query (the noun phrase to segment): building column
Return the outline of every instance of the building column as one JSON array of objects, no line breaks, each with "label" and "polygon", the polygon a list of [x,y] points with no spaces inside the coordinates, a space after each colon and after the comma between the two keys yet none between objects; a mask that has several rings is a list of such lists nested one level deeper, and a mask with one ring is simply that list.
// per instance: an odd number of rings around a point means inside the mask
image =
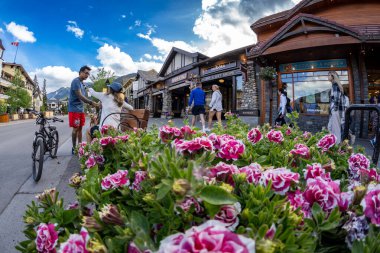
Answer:
[{"label": "building column", "polygon": [[242,103],[241,110],[242,108],[242,113],[240,113],[244,115],[244,111],[248,111],[248,114],[254,115],[253,118],[253,122],[249,122],[251,125],[251,123],[255,125],[258,124],[258,113],[259,109],[258,92],[256,76],[256,63],[253,61],[248,61],[247,64],[247,76],[243,83],[243,90]]},{"label": "building column", "polygon": [[162,112],[161,118],[165,118],[169,115],[171,114],[172,110],[172,95],[171,91],[168,90],[168,88],[165,88],[162,95],[163,95],[163,99]]}]

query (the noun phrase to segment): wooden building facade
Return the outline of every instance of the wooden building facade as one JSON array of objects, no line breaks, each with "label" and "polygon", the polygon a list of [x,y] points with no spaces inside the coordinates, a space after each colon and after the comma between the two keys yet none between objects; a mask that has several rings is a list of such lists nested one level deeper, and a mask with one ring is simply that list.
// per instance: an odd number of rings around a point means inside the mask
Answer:
[{"label": "wooden building facade", "polygon": [[[359,2],[352,0],[303,0],[292,9],[263,18],[252,24],[251,28],[257,34],[258,42],[248,53],[248,59],[254,61],[259,67],[272,66],[277,69],[277,79],[272,88],[262,80],[257,79],[260,111],[260,123],[269,122],[273,123],[276,117],[278,104],[277,93],[277,88],[286,87],[287,92],[294,110],[300,113],[300,126],[306,130],[316,132],[327,126],[328,121],[331,85],[327,79],[329,71],[336,71],[339,75],[345,90],[350,99],[351,103],[360,104],[369,103],[369,95],[380,94],[380,0],[364,0]],[[367,136],[368,128],[368,115],[357,113],[355,130]],[[273,100],[267,101],[272,96]]]}]

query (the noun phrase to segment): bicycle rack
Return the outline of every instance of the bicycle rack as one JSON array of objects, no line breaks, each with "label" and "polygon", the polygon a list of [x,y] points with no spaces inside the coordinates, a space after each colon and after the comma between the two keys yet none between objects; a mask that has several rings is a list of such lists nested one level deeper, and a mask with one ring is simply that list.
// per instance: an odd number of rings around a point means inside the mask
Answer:
[{"label": "bicycle rack", "polygon": [[376,141],[375,146],[372,157],[372,162],[377,166],[380,150],[380,130],[379,132],[380,126],[380,106],[375,105],[363,104],[354,104],[350,106],[349,106],[345,112],[345,122],[343,136],[343,140],[348,139],[349,129],[350,117],[350,113],[353,111],[374,111],[377,113],[378,117],[377,122],[376,137]]}]

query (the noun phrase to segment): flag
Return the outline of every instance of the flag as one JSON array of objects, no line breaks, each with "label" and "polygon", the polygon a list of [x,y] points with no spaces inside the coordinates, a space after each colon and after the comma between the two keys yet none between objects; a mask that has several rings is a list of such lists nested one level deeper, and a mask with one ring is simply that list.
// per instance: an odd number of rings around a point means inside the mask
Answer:
[{"label": "flag", "polygon": [[12,42],[11,45],[13,45],[17,47],[19,46],[19,42]]}]

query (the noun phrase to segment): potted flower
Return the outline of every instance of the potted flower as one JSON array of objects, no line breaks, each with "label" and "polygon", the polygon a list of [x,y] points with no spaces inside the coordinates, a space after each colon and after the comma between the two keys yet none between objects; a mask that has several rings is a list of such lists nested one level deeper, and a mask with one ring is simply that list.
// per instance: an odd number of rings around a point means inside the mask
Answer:
[{"label": "potted flower", "polygon": [[4,103],[0,103],[0,123],[4,123],[9,122],[9,116],[7,112],[7,105]]}]

